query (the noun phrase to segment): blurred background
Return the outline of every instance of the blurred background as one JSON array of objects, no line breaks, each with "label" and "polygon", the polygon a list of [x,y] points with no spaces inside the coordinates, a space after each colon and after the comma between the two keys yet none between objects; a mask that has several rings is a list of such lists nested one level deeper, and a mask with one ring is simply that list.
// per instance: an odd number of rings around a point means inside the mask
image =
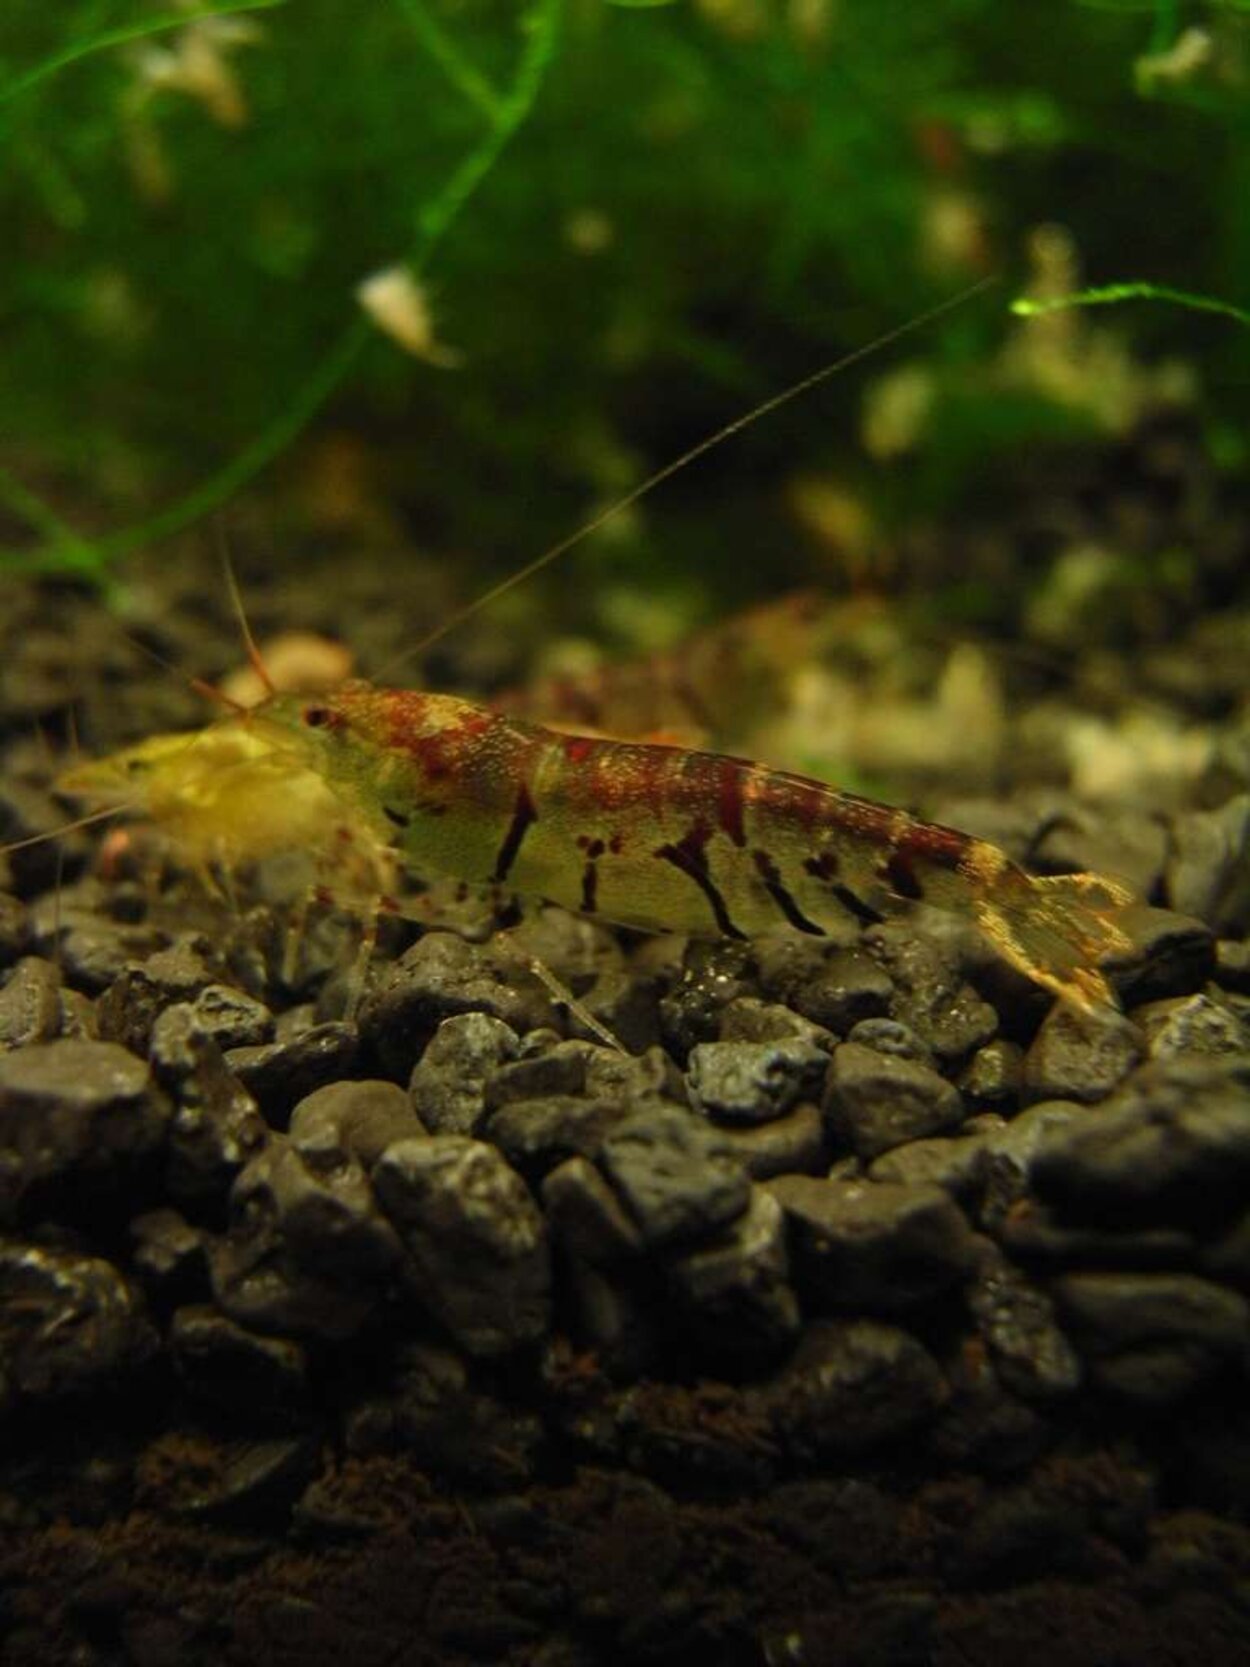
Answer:
[{"label": "blurred background", "polygon": [[412,639],[750,405],[993,274],[993,285],[717,449],[449,641],[435,674],[491,686],[529,673],[554,642],[584,638],[610,654],[664,648],[694,628],[799,586],[898,597],[944,623],[1058,645],[1076,628],[1122,643],[1154,642],[1245,597],[1244,489],[1250,331],[1236,318],[1150,300],[1018,318],[1013,300],[1141,281],[1245,305],[1250,257],[1250,7],[1245,0],[925,0],[371,0],[284,0],[217,6],[146,0],[7,0],[0,15],[0,316],[0,574],[48,575],[42,598],[94,590],[135,627],[174,607],[167,588],[191,574],[202,606],[218,548],[228,547],[261,626],[341,620],[357,567],[377,653]]}]

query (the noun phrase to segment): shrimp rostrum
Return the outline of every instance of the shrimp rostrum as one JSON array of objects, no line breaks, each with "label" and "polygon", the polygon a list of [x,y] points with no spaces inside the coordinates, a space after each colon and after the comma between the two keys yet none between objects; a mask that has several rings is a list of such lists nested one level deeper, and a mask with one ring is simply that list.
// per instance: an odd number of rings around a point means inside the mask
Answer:
[{"label": "shrimp rostrum", "polygon": [[[1116,882],[1090,873],[1035,878],[986,841],[808,778],[719,754],[564,733],[502,715],[456,697],[377,687],[358,680],[314,699],[276,694],[252,711],[221,720],[198,738],[158,737],[110,762],[154,820],[194,827],[202,858],[208,834],[228,860],[242,860],[293,843],[332,859],[328,830],[351,829],[355,849],[381,872],[388,852],[418,875],[443,874],[483,887],[502,886],[611,922],[646,930],[735,939],[780,930],[823,936],[854,917],[874,920],[899,903],[923,902],[971,919],[1007,962],[1034,981],[1083,1008],[1114,1001],[1098,962],[1127,946],[1118,917],[1133,895]],[[100,764],[74,773],[63,785],[80,793],[98,792]],[[141,753],[152,762],[144,785],[134,764]]]}]

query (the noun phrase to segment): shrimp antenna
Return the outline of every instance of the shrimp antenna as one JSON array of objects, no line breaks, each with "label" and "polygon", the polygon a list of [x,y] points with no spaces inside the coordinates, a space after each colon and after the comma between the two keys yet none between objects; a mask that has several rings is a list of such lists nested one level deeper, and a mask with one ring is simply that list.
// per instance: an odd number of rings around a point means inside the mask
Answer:
[{"label": "shrimp antenna", "polygon": [[999,281],[996,272],[976,282],[962,291],[823,366],[783,390],[767,398],[680,454],[554,545],[450,615],[439,626],[384,665],[374,676],[381,682],[400,665],[424,652],[454,629],[561,557],[687,466],[737,434],[879,350],[931,324]]},{"label": "shrimp antenna", "polygon": [[169,674],[182,682],[196,694],[216,704],[224,706],[240,716],[249,709],[206,680],[195,676],[188,676],[168,659],[132,633],[125,633],[125,640]]},{"label": "shrimp antenna", "polygon": [[[233,611],[237,620],[249,663],[259,679],[267,697],[271,697],[278,692],[265,665],[253,635],[231,559],[225,544],[224,534],[219,531],[221,542],[220,551],[224,576]],[[238,703],[229,702],[241,711],[247,710]]]}]

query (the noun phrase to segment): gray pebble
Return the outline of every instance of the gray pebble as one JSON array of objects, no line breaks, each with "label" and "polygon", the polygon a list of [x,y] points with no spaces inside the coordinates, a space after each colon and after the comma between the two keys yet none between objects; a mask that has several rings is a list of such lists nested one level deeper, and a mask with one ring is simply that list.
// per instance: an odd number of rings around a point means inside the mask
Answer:
[{"label": "gray pebble", "polygon": [[556,1096],[577,1096],[585,1091],[589,1055],[594,1051],[606,1051],[582,1040],[559,1041],[540,1052],[526,1052],[524,1056],[499,1065],[491,1074],[486,1085],[486,1105],[490,1112],[510,1103]]},{"label": "gray pebble", "polygon": [[208,1283],[206,1234],[203,1229],[192,1225],[176,1210],[167,1206],[140,1214],[131,1220],[129,1229],[132,1246],[131,1264],[150,1295],[164,1302],[179,1302],[207,1292]]},{"label": "gray pebble", "polygon": [[350,1163],[329,1174],[314,1173],[284,1137],[273,1137],[268,1146],[241,1171],[231,1192],[228,1233],[212,1247],[211,1266],[214,1297],[225,1312],[244,1326],[261,1332],[342,1342],[360,1329],[381,1298],[387,1272],[399,1262],[400,1248],[395,1234],[377,1210],[368,1182],[358,1165]]},{"label": "gray pebble", "polygon": [[581,986],[599,973],[619,969],[623,963],[623,952],[615,932],[601,921],[548,904],[527,906],[519,922],[508,930],[508,942],[521,958],[536,958],[558,978],[575,987],[575,994],[581,995]]},{"label": "gray pebble", "polygon": [[1010,1257],[1022,1263],[1051,1270],[1070,1267],[1144,1271],[1194,1268],[1200,1251],[1193,1235],[1176,1228],[1127,1227],[1123,1222],[1110,1221],[1104,1226],[1073,1225],[1057,1220],[1053,1212],[1031,1200],[1027,1206],[1014,1208],[995,1228],[995,1237]]},{"label": "gray pebble", "polygon": [[594,1156],[607,1135],[630,1115],[633,1108],[616,1099],[553,1095],[544,1098],[510,1103],[488,1116],[483,1132],[526,1177],[540,1177],[571,1156]]},{"label": "gray pebble", "polygon": [[963,1100],[953,1085],[927,1066],[908,1059],[885,1055],[856,1043],[847,1042],[835,1051],[823,1109],[834,1137],[862,1160],[870,1160],[907,1141],[939,1133],[958,1125],[964,1114]]},{"label": "gray pebble", "polygon": [[147,1066],[120,1046],[109,1042],[59,1040],[0,1055],[0,1213],[12,1210],[32,1187],[72,1178],[79,1186],[86,1179],[117,1181],[161,1146],[170,1118],[170,1105],[153,1083]]},{"label": "gray pebble", "polygon": [[980,1213],[982,1222],[993,1232],[1010,1216],[1016,1205],[1030,1192],[1034,1162],[1050,1134],[1087,1121],[1088,1112],[1074,1101],[1057,1100],[1041,1102],[1026,1109],[1000,1129],[987,1135],[975,1164],[977,1186],[981,1196]]},{"label": "gray pebble", "polygon": [[979,1334],[1005,1387],[1028,1401],[1046,1401],[1075,1392],[1083,1376],[1080,1359],[1058,1323],[1052,1297],[991,1247],[985,1246],[965,1296]]},{"label": "gray pebble", "polygon": [[1177,912],[1198,918],[1219,933],[1230,934],[1245,930],[1250,923],[1250,794],[1242,792],[1214,811],[1195,811],[1176,817],[1172,825],[1172,850],[1166,878],[1168,901]]},{"label": "gray pebble", "polygon": [[1151,907],[1143,903],[1127,905],[1116,919],[1129,940],[1128,947],[1107,958],[1104,964],[1122,1001],[1129,1005],[1190,992],[1201,987],[1214,971],[1214,934],[1202,921],[1171,911]]},{"label": "gray pebble", "polygon": [[62,1014],[60,972],[55,964],[39,957],[27,956],[18,961],[0,987],[0,1052],[54,1039],[60,1031]]},{"label": "gray pebble", "polygon": [[751,949],[737,942],[692,940],[687,946],[680,978],[668,995],[662,997],[659,1006],[662,1039],[668,1050],[683,1060],[694,1045],[715,1039],[719,1033],[722,1010],[742,995],[751,993],[750,981],[754,971]]},{"label": "gray pebble", "polygon": [[634,1114],[610,1133],[598,1155],[602,1168],[637,1223],[648,1246],[657,1246],[706,1237],[736,1218],[748,1207],[751,1184],[724,1141],[692,1112],[659,1104]]},{"label": "gray pebble", "polygon": [[261,1337],[237,1324],[211,1305],[190,1305],[179,1308],[173,1316],[168,1339],[174,1367],[186,1388],[200,1400],[252,1419],[299,1402],[306,1383],[306,1359],[304,1347],[288,1339]]},{"label": "gray pebble", "polygon": [[911,1027],[897,1019],[883,1016],[865,1019],[855,1024],[847,1034],[847,1042],[870,1048],[881,1054],[911,1060],[933,1068],[936,1064],[936,1057],[932,1049]]},{"label": "gray pebble", "polygon": [[1068,1274],[1055,1282],[1054,1292],[1065,1324],[1089,1361],[1092,1377],[1100,1387],[1147,1406],[1172,1405],[1230,1361],[1244,1360],[1250,1340],[1250,1304],[1241,1296],[1201,1278],[1185,1274],[1097,1272]]},{"label": "gray pebble", "polygon": [[[578,997],[581,1006],[632,1055],[659,1044],[661,1033],[657,980],[617,969],[611,969],[599,973]],[[574,1035],[586,1035],[577,1013],[569,1013],[569,1028]]]},{"label": "gray pebble", "polygon": [[729,1003],[722,1011],[719,1037],[721,1041],[770,1042],[795,1040],[809,1042],[830,1054],[837,1040],[832,1032],[804,1017],[789,1007],[779,1003],[763,1001],[756,997],[743,996]]},{"label": "gray pebble", "polygon": [[586,1262],[608,1265],[637,1258],[644,1248],[641,1232],[601,1173],[586,1158],[572,1157],[546,1176],[541,1189],[544,1208],[555,1241]]},{"label": "gray pebble", "polygon": [[982,1176],[984,1155],[992,1131],[980,1130],[975,1133],[961,1131],[951,1136],[914,1140],[887,1152],[872,1161],[867,1170],[870,1181],[914,1185],[919,1184],[939,1186],[961,1203],[974,1195]]},{"label": "gray pebble", "polygon": [[698,1044],[689,1052],[687,1082],[692,1102],[715,1122],[751,1125],[766,1123],[786,1113],[801,1098],[820,1098],[829,1061],[828,1052],[810,1041],[796,1039],[770,1042],[722,1041]]},{"label": "gray pebble", "polygon": [[60,1016],[57,1034],[63,1039],[98,1040],[98,1031],[94,1004],[89,997],[77,990],[62,988],[59,995]]},{"label": "gray pebble", "polygon": [[106,991],[125,976],[135,963],[168,946],[168,935],[148,925],[132,926],[92,917],[77,919],[72,916],[64,923],[43,925],[37,921],[36,942],[43,952],[56,957],[66,983],[93,996]]},{"label": "gray pebble", "polygon": [[346,1076],[355,1063],[359,1042],[356,1026],[346,1021],[329,1021],[314,1026],[293,1038],[256,1046],[230,1049],[225,1056],[227,1066],[254,1097],[272,1127],[284,1128],[294,1105],[321,1086]]},{"label": "gray pebble", "polygon": [[272,1038],[274,1019],[265,1004],[241,990],[222,984],[210,984],[203,988],[191,1002],[177,1004],[164,1010],[153,1024],[150,1047],[154,1063],[192,1029],[213,1039],[221,1049],[260,1045]]},{"label": "gray pebble", "polygon": [[521,1044],[516,1032],[500,1019],[478,1011],[443,1020],[410,1075],[409,1092],[420,1120],[434,1134],[476,1135],[486,1114],[485,1085],[506,1062],[515,1059]]},{"label": "gray pebble", "polygon": [[732,1153],[752,1180],[759,1181],[783,1174],[818,1174],[827,1164],[828,1156],[825,1126],[819,1107],[804,1101],[784,1116],[754,1127],[721,1128],[719,1132],[727,1150]]},{"label": "gray pebble", "polygon": [[489,1356],[503,1353],[541,1337],[550,1318],[550,1265],[545,1222],[523,1181],[492,1146],[456,1135],[398,1142],[384,1153],[373,1171],[378,1197],[404,1243],[406,1277],[418,1297],[469,1354]]},{"label": "gray pebble", "polygon": [[477,1012],[495,1018],[520,1034],[552,1021],[551,1000],[522,968],[491,953],[486,946],[472,945],[448,932],[431,932],[420,939],[394,963],[360,1005],[359,1024],[362,1037],[381,1063],[383,1074],[405,1081],[441,1023],[450,1017]]},{"label": "gray pebble", "polygon": [[1037,1192],[1066,1219],[1092,1225],[1191,1226],[1214,1232],[1250,1193],[1250,1061],[1231,1059],[1173,1059],[1146,1066],[1094,1116],[1048,1134],[1038,1148],[1033,1172]]},{"label": "gray pebble", "polygon": [[976,1260],[977,1242],[962,1213],[946,1192],[935,1186],[823,1180],[802,1176],[782,1176],[766,1184],[765,1190],[777,1200],[787,1216],[796,1248],[795,1277],[800,1289],[820,1309],[892,1314],[927,1300],[967,1278]]},{"label": "gray pebble", "polygon": [[1067,1002],[1055,1002],[1024,1057],[1023,1089],[1032,1101],[1064,1099],[1090,1103],[1104,1099],[1128,1075],[1144,1056],[1144,1040],[1139,1030],[1128,1019],[1108,1006],[1085,1010]]},{"label": "gray pebble", "polygon": [[[630,1383],[642,1378],[660,1376],[665,1370],[665,1351],[661,1328],[663,1310],[657,1289],[619,1269],[570,1256],[564,1269],[575,1337],[582,1346],[592,1351],[600,1368],[618,1382]],[[571,1414],[565,1421],[565,1432],[583,1453],[589,1449],[597,1458],[618,1458],[621,1444],[620,1414],[607,1404],[596,1405],[575,1393]]]},{"label": "gray pebble", "polygon": [[37,1400],[66,1395],[94,1394],[113,1388],[154,1355],[158,1342],[139,1293],[114,1266],[98,1257],[11,1241],[0,1242],[0,1378],[19,1395]]},{"label": "gray pebble", "polygon": [[155,1021],[165,1009],[177,1003],[191,1001],[217,978],[217,970],[205,957],[197,942],[184,942],[151,955],[140,964],[132,964],[108,987],[97,1004],[99,1031],[104,1039],[119,1042],[137,1054],[147,1054]]},{"label": "gray pebble", "polygon": [[1147,1053],[1151,1059],[1168,1059],[1182,1054],[1213,1055],[1250,1052],[1250,1027],[1231,1007],[1202,992],[1149,1003],[1134,1010],[1133,1019],[1145,1036]]},{"label": "gray pebble", "polygon": [[905,921],[885,921],[869,928],[864,935],[864,946],[888,973],[895,988],[890,1014],[910,1026],[941,1060],[962,1059],[993,1038],[998,1030],[998,1015],[961,976],[955,954],[940,949],[930,938],[918,935]]},{"label": "gray pebble", "polygon": [[714,1239],[667,1261],[666,1276],[678,1307],[683,1339],[700,1358],[719,1364],[758,1364],[776,1356],[795,1339],[801,1325],[797,1299],[789,1283],[784,1215],[776,1200],[761,1188],[754,1188],[747,1209]]},{"label": "gray pebble", "polygon": [[997,1038],[977,1050],[958,1079],[960,1089],[969,1101],[995,1109],[1012,1106],[1017,1100],[1023,1083],[1023,1051],[1017,1044],[1004,1038]]},{"label": "gray pebble", "polygon": [[[269,1132],[250,1093],[227,1068],[217,1043],[200,1030],[189,1005],[183,1004],[167,1013],[175,1015],[166,1027],[162,1055],[167,1079],[177,1098],[168,1144],[167,1181],[172,1197],[191,1206],[224,1199],[240,1170],[264,1148]],[[177,1057],[176,1077],[169,1061]]]},{"label": "gray pebble", "polygon": [[588,1096],[637,1102],[641,1106],[658,1099],[666,1099],[682,1105],[687,1103],[682,1073],[662,1047],[652,1047],[637,1055],[627,1055],[596,1045],[587,1056],[585,1091]]},{"label": "gray pebble", "polygon": [[876,960],[858,948],[837,950],[828,957],[814,977],[798,985],[791,994],[795,1008],[808,1019],[828,1031],[844,1035],[858,1023],[887,1015],[895,992],[891,976]]},{"label": "gray pebble", "polygon": [[426,1132],[408,1096],[395,1083],[379,1080],[356,1080],[330,1083],[302,1099],[292,1111],[289,1129],[290,1143],[313,1172],[337,1170],[354,1159],[367,1174],[387,1147],[398,1140],[422,1136]]},{"label": "gray pebble", "polygon": [[825,1458],[842,1459],[902,1438],[936,1414],[947,1398],[947,1385],[935,1360],[915,1337],[892,1325],[873,1320],[818,1320],[807,1326],[791,1361],[764,1389],[776,1424],[792,1454],[802,1461]]}]

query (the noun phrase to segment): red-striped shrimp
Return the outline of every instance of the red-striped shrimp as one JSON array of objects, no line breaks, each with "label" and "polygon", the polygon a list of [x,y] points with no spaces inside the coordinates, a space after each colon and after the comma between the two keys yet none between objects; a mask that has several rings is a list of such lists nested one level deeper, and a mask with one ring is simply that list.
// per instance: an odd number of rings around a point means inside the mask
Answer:
[{"label": "red-striped shrimp", "polygon": [[[189,746],[186,736],[158,738],[112,760],[113,772],[134,782],[143,758],[155,761],[161,792],[194,833],[198,855],[257,856],[286,843],[331,857],[330,841],[349,828],[367,867],[382,871],[389,851],[417,874],[443,873],[475,885],[508,887],[616,923],[650,930],[738,938],[781,929],[820,936],[852,916],[871,920],[899,902],[921,900],[972,920],[1012,966],[1060,996],[1085,1008],[1115,999],[1097,962],[1127,946],[1117,917],[1133,895],[1114,881],[1092,874],[1034,878],[990,843],[808,778],[720,754],[568,734],[497,714],[457,697],[381,688],[356,680],[316,700],[276,694],[251,712],[219,721]],[[77,791],[92,788],[96,764],[69,781]],[[159,816],[162,802],[148,795],[145,809]]]}]

